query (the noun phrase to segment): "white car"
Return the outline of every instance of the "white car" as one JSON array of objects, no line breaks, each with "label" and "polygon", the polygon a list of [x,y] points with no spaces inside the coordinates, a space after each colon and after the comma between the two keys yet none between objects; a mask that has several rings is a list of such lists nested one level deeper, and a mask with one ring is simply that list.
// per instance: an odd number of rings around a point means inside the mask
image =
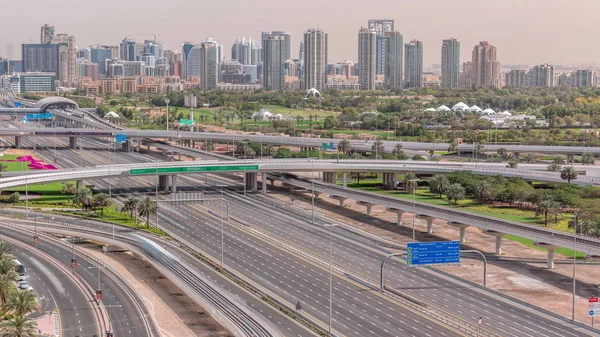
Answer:
[{"label": "white car", "polygon": [[26,290],[30,288],[27,282],[25,281],[23,281],[19,283],[19,289],[24,290]]}]

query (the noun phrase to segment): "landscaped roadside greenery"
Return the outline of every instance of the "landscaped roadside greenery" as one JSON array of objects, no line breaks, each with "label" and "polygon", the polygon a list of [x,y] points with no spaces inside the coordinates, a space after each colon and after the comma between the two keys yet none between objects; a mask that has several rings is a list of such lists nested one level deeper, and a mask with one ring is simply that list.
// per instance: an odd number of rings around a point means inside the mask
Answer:
[{"label": "landscaped roadside greenery", "polygon": [[32,290],[17,290],[15,283],[19,275],[15,272],[16,266],[14,257],[11,253],[12,249],[11,245],[4,241],[0,241],[0,335],[10,337],[37,337],[37,329],[34,323],[26,315],[39,308],[35,295]]}]

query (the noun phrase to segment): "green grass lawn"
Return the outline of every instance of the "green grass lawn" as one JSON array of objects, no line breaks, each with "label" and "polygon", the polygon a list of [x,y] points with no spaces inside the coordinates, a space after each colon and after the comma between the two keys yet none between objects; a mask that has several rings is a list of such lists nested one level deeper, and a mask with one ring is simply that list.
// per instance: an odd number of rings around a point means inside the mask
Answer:
[{"label": "green grass lawn", "polygon": [[[26,187],[24,186],[11,188],[6,190],[7,193],[18,192],[24,197],[26,189],[30,195],[41,195],[41,197],[29,200],[29,203],[37,207],[42,207],[46,205],[50,207],[73,207],[69,202],[69,196],[61,193],[62,189],[63,183],[57,182],[56,183],[40,184],[33,184]],[[18,205],[25,205],[25,201],[21,200]]]},{"label": "green grass lawn", "polygon": [[[413,200],[434,205],[461,209],[475,213],[507,220],[531,224],[543,227],[544,223],[542,218],[535,216],[535,210],[511,208],[497,208],[490,205],[482,205],[478,204],[471,199],[463,200],[456,205],[449,203],[447,199],[431,194],[428,190],[422,189],[418,189],[414,195],[403,191],[383,190],[376,187],[382,184],[381,180],[371,179],[369,180],[361,180],[360,185],[356,183],[349,183],[348,187],[355,188],[408,200]],[[510,240],[519,242],[529,247],[541,250],[545,250],[543,247],[535,246],[533,240],[512,235],[508,235],[504,237]],[[568,227],[568,217],[564,216],[556,224],[550,222],[551,228],[567,232],[573,232]],[[573,257],[573,250],[566,248],[557,248],[555,252],[568,257]],[[577,258],[583,258],[587,254],[577,251]]]},{"label": "green grass lawn", "polygon": [[8,162],[8,160],[15,160],[20,156],[14,155],[3,154],[5,155],[1,156],[0,157],[0,163],[6,166],[7,167],[6,172],[10,172],[29,171],[30,169],[28,166],[29,162]]}]

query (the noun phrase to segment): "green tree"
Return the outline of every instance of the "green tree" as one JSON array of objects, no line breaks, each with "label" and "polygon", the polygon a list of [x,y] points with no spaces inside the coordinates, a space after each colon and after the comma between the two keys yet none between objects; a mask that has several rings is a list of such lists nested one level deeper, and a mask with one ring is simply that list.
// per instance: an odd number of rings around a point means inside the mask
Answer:
[{"label": "green tree", "polygon": [[151,198],[149,197],[145,197],[140,203],[138,207],[138,214],[141,216],[146,218],[146,226],[148,229],[149,225],[149,219],[151,215],[156,214],[157,210],[157,202]]},{"label": "green tree", "polygon": [[493,189],[491,184],[487,182],[483,182],[483,183],[476,185],[475,190],[473,195],[475,200],[479,203],[481,204],[486,203],[494,199]]},{"label": "green tree", "polygon": [[0,334],[4,337],[38,337],[37,329],[33,322],[28,318],[24,316],[17,315],[0,327]]},{"label": "green tree", "polygon": [[0,259],[4,259],[7,258],[12,259],[12,245],[9,243],[4,241],[0,241]]},{"label": "green tree", "polygon": [[81,189],[80,189],[74,194],[73,199],[73,203],[78,205],[84,210],[88,210],[92,208],[93,206],[93,197],[92,193],[89,189],[85,188]]},{"label": "green tree", "polygon": [[67,195],[69,204],[71,202],[71,198],[77,191],[75,184],[74,184],[71,182],[63,182],[61,188],[61,193]]},{"label": "green tree", "polygon": [[20,193],[18,192],[14,192],[9,196],[8,201],[9,203],[13,204],[17,203],[20,199]]},{"label": "green tree", "polygon": [[502,158],[504,159],[508,158],[508,151],[506,150],[507,149],[502,147],[497,150],[497,154]]},{"label": "green tree", "polygon": [[12,292],[10,296],[6,299],[3,308],[13,312],[19,316],[27,314],[35,310],[39,307],[34,292],[29,290],[22,291]]},{"label": "green tree", "polygon": [[572,166],[567,166],[569,167],[565,167],[560,171],[560,175],[561,179],[566,180],[567,180],[568,183],[571,183],[572,180],[576,180],[578,176],[578,174]]},{"label": "green tree", "polygon": [[429,189],[431,193],[439,195],[440,199],[444,195],[447,190],[447,189],[450,184],[448,178],[444,175],[435,175],[430,179],[429,184]]},{"label": "green tree", "polygon": [[7,169],[8,168],[7,165],[6,165],[2,163],[0,163],[0,172],[5,172]]},{"label": "green tree", "polygon": [[446,151],[450,153],[454,153],[458,152],[458,143],[457,145],[456,141],[453,141],[449,146],[448,150]]},{"label": "green tree", "polygon": [[108,195],[104,193],[98,193],[93,196],[92,207],[96,209],[100,209],[101,215],[102,216],[103,216],[103,212],[105,207],[108,207],[111,203],[110,199]]},{"label": "green tree", "polygon": [[365,178],[366,177],[366,173],[364,172],[352,172],[351,175],[352,178],[356,180],[358,185],[360,185],[360,180]]},{"label": "green tree", "polygon": [[595,157],[593,153],[584,153],[582,156],[581,161],[583,165],[589,164],[590,165],[594,165],[595,163]]},{"label": "green tree", "polygon": [[4,259],[0,259],[0,275],[14,273],[15,271],[16,266],[15,261],[11,258],[2,258]]},{"label": "green tree", "polygon": [[455,205],[457,205],[459,200],[464,200],[466,192],[464,187],[459,184],[455,183],[450,185],[449,186],[445,193],[448,200],[450,201],[454,201]]},{"label": "green tree", "polygon": [[404,175],[402,185],[406,191],[412,192],[418,188],[418,180],[415,174],[411,172],[409,172]]},{"label": "green tree", "polygon": [[553,172],[557,172],[561,170],[561,165],[558,164],[553,162],[549,166],[548,164],[547,170]]},{"label": "green tree", "polygon": [[536,215],[543,215],[544,219],[544,225],[547,226],[550,215],[556,212],[560,209],[560,204],[553,200],[549,199],[545,199],[538,203],[536,209]]},{"label": "green tree", "polygon": [[[138,206],[140,202],[138,198],[132,196],[123,201],[123,207],[121,208],[121,212],[129,212],[130,214],[130,218],[134,220],[134,215],[137,211]],[[137,224],[137,217],[135,217],[136,222]]]},{"label": "green tree", "polygon": [[338,151],[345,154],[346,155],[348,155],[352,149],[350,142],[347,140],[343,139],[338,143],[337,148]]},{"label": "green tree", "polygon": [[292,158],[294,157],[294,153],[288,148],[283,147],[279,147],[274,156],[274,158],[280,159],[283,158]]},{"label": "green tree", "polygon": [[535,163],[536,161],[536,156],[534,154],[530,153],[527,153],[523,155],[523,161],[526,163]]},{"label": "green tree", "polygon": [[560,165],[564,165],[566,162],[565,158],[564,156],[556,155],[558,156],[553,156],[551,157],[552,163]]},{"label": "green tree", "polygon": [[384,152],[385,148],[382,141],[380,140],[376,140],[373,144],[371,148],[372,156],[373,158],[377,159],[381,158]]},{"label": "green tree", "polygon": [[510,168],[517,168],[519,161],[515,159],[512,159],[508,161],[507,167]]},{"label": "green tree", "polygon": [[15,286],[14,283],[17,278],[17,276],[15,272],[13,270],[13,272],[5,274],[0,274],[0,304],[3,304],[11,293],[15,290]]}]

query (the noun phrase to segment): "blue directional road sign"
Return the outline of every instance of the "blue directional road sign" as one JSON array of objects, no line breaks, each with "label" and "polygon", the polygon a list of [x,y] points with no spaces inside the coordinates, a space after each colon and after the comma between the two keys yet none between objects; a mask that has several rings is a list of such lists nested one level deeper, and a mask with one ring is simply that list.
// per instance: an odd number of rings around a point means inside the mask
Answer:
[{"label": "blue directional road sign", "polygon": [[329,147],[330,150],[334,150],[335,149],[334,142],[330,142]]},{"label": "blue directional road sign", "polygon": [[28,119],[34,120],[38,120],[43,119],[48,120],[52,119],[53,116],[52,113],[48,112],[46,113],[33,113],[27,114]]},{"label": "blue directional road sign", "polygon": [[410,266],[431,265],[440,264],[455,264],[460,262],[460,241],[443,241],[441,242],[418,242],[408,243],[407,248],[407,264]]},{"label": "blue directional road sign", "polygon": [[126,135],[124,134],[117,134],[115,138],[115,142],[118,143],[123,143],[127,141]]},{"label": "blue directional road sign", "polygon": [[17,101],[18,102],[14,102],[14,107],[16,108],[20,108],[22,105],[22,103]]},{"label": "blue directional road sign", "polygon": [[27,123],[28,121],[28,117],[29,116],[25,115],[23,117],[23,123]]}]

